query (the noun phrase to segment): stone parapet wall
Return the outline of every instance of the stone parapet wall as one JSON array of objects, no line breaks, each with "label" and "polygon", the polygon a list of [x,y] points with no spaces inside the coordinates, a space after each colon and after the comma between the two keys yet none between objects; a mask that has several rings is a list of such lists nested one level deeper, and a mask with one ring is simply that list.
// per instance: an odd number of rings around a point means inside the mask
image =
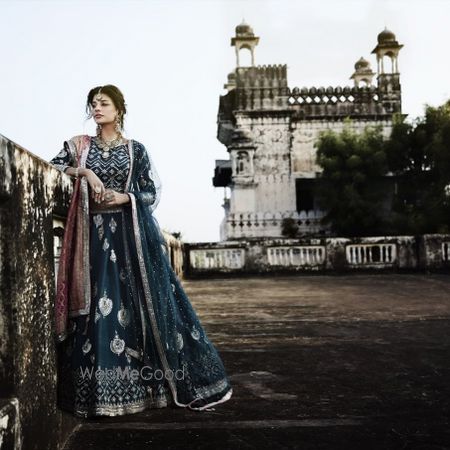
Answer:
[{"label": "stone parapet wall", "polygon": [[209,243],[185,244],[187,267],[187,276],[193,277],[215,274],[258,274],[283,272],[290,273],[327,273],[373,271],[397,271],[432,270],[450,272],[450,235],[437,234],[418,236],[388,236],[345,238],[338,237],[294,239],[243,239]]}]

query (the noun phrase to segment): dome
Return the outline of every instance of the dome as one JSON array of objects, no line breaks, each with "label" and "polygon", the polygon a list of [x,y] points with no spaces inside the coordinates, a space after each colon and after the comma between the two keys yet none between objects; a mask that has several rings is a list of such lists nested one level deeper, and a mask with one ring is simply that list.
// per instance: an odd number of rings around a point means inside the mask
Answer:
[{"label": "dome", "polygon": [[355,70],[367,69],[368,67],[370,70],[370,65],[369,61],[368,61],[362,57],[355,63]]},{"label": "dome", "polygon": [[232,72],[230,72],[227,77],[229,81],[230,80],[234,80],[236,79],[236,75],[234,71]]},{"label": "dome", "polygon": [[244,19],[242,22],[242,23],[237,26],[236,27],[235,29],[236,35],[252,35],[254,34],[253,30],[249,24],[245,23]]},{"label": "dome", "polygon": [[382,31],[382,32],[378,34],[377,39],[379,44],[394,42],[396,41],[396,37],[394,33],[386,28]]}]

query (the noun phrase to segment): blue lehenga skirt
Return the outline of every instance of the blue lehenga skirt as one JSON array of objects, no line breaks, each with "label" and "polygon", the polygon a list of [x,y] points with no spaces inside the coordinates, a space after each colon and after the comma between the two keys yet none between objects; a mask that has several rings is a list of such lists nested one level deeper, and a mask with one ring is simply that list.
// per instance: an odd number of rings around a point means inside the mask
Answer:
[{"label": "blue lehenga skirt", "polygon": [[[149,313],[146,309],[142,281],[139,276],[139,264],[136,257],[136,245],[125,224],[125,206],[106,211],[90,213],[90,256],[91,302],[89,314],[69,319],[69,334],[67,339],[58,346],[58,405],[63,409],[82,417],[101,415],[112,416],[138,412],[148,408],[160,408],[175,405],[150,327]],[[193,320],[190,325],[190,337],[193,343],[199,342],[200,336],[213,348],[199,322]],[[176,333],[175,346],[179,350],[184,345],[181,333]],[[211,399],[220,401],[220,390],[226,387],[222,380],[222,386],[217,385],[217,395]],[[171,288],[182,290],[178,280],[172,279]],[[171,376],[182,377],[182,372]],[[168,344],[166,350],[170,351]]]}]

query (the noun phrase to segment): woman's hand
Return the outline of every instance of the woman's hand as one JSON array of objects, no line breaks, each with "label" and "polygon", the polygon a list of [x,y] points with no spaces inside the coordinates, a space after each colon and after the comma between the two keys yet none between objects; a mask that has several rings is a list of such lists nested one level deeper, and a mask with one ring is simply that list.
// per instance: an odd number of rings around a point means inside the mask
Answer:
[{"label": "woman's hand", "polygon": [[103,206],[111,207],[121,205],[129,202],[130,200],[128,195],[124,193],[120,193],[114,190],[110,189],[106,189],[105,198],[105,199],[102,203]]},{"label": "woman's hand", "polygon": [[103,183],[93,171],[87,168],[87,172],[85,176],[91,188],[91,195],[95,202],[98,203],[102,202],[104,200],[106,191]]}]

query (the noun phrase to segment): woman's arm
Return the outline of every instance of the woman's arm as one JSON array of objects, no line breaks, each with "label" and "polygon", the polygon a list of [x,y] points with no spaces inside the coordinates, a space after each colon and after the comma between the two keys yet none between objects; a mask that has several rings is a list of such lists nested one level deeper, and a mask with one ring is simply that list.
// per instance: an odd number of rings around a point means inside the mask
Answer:
[{"label": "woman's arm", "polygon": [[64,146],[55,157],[50,160],[49,163],[59,170],[67,173],[73,175],[75,174],[75,169],[73,170],[73,174],[65,171],[69,168],[73,168],[74,162],[75,162],[75,158],[71,151],[67,142],[64,142]]},{"label": "woman's arm", "polygon": [[[69,175],[74,176],[77,174],[76,167],[72,167],[75,165],[75,159],[74,157],[67,142],[68,141],[64,142],[64,146],[56,156],[49,161],[50,163],[58,169]],[[78,176],[87,176],[91,170],[87,168],[83,168],[79,167],[78,170]]]},{"label": "woman's arm", "polygon": [[136,184],[126,193],[129,202],[131,194],[144,205],[148,207],[153,211],[159,202],[161,190],[161,185],[160,180],[155,168],[152,160],[146,148],[142,144],[138,143],[139,147],[138,170]]}]

